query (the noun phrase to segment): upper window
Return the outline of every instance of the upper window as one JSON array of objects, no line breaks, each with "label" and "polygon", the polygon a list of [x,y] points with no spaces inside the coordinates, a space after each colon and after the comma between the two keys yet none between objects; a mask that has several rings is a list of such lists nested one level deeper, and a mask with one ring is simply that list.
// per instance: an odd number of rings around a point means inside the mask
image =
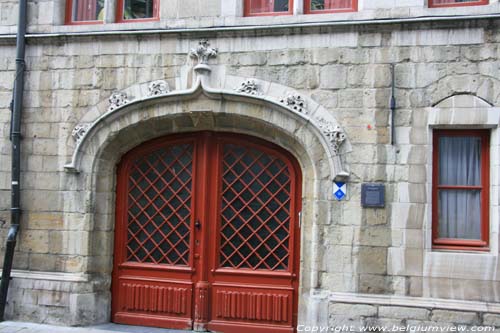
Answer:
[{"label": "upper window", "polygon": [[489,0],[429,0],[429,7],[445,7],[464,6],[485,5],[489,4]]},{"label": "upper window", "polygon": [[104,0],[68,0],[66,10],[66,24],[76,24],[97,23],[102,22],[104,18]]},{"label": "upper window", "polygon": [[433,141],[433,190],[432,194],[433,220],[433,247],[444,249],[487,250],[489,242],[489,132],[485,130],[435,130]]},{"label": "upper window", "polygon": [[159,0],[119,0],[117,6],[117,22],[122,22],[130,20],[139,21],[143,21],[154,20],[158,19]]},{"label": "upper window", "polygon": [[346,12],[357,11],[357,0],[305,0],[304,5],[305,3],[305,8],[304,12],[307,14],[312,13],[325,13]]},{"label": "upper window", "polygon": [[276,15],[281,15],[292,14],[293,10],[293,0],[245,0],[245,16],[253,16]]}]

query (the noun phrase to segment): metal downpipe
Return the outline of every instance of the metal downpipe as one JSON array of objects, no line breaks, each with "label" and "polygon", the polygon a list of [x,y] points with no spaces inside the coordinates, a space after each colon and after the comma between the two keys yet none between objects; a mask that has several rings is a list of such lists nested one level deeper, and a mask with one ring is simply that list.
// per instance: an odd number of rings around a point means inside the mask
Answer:
[{"label": "metal downpipe", "polygon": [[0,321],[4,321],[4,316],[7,299],[8,290],[11,276],[11,272],[18,231],[20,227],[20,216],[21,212],[20,203],[20,162],[21,120],[24,84],[26,31],[27,19],[27,0],[19,0],[19,10],[18,27],[16,45],[16,72],[13,93],[13,104],[11,119],[11,130],[10,137],[12,144],[11,188],[11,226],[9,230],[6,243],[3,267],[0,285]]}]

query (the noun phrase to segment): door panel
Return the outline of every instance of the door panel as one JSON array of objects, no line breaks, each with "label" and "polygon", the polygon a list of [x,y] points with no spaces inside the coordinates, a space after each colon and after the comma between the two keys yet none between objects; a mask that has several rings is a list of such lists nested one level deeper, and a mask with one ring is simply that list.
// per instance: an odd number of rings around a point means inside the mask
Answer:
[{"label": "door panel", "polygon": [[115,255],[113,290],[113,321],[120,323],[153,326],[167,326],[175,328],[190,328],[192,324],[193,262],[191,253],[194,198],[193,189],[196,178],[194,172],[197,145],[193,136],[171,140],[161,139],[135,149],[124,156],[118,170]]},{"label": "door panel", "polygon": [[277,157],[256,149],[228,143],[223,145],[221,211],[219,267],[223,267],[239,269],[266,270],[272,271],[288,269],[290,226],[290,176],[288,166]]},{"label": "door panel", "polygon": [[127,153],[118,167],[115,257],[113,276],[113,320],[120,323],[224,332],[293,332],[296,325],[299,254],[300,169],[292,156],[276,146],[251,137],[224,133],[202,132],[185,135],[172,136],[152,141]]},{"label": "door panel", "polygon": [[212,320],[207,327],[216,331],[242,331],[255,332],[257,326],[261,332],[293,331],[297,306],[294,290],[297,280],[298,266],[294,259],[298,244],[297,193],[300,193],[297,169],[291,156],[262,141],[221,136],[218,141],[218,154],[220,158],[217,177],[219,193],[213,218],[216,222],[218,230],[218,239],[213,251],[215,255],[210,269]]}]

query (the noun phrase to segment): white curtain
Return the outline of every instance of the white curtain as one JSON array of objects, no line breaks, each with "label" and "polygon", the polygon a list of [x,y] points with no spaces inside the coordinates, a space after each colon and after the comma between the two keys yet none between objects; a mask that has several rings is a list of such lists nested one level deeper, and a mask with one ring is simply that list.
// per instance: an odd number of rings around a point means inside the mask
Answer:
[{"label": "white curtain", "polygon": [[[481,190],[445,190],[439,190],[439,238],[481,239]],[[439,142],[439,185],[448,185],[479,186],[481,183],[481,138],[477,137],[440,137]]]}]

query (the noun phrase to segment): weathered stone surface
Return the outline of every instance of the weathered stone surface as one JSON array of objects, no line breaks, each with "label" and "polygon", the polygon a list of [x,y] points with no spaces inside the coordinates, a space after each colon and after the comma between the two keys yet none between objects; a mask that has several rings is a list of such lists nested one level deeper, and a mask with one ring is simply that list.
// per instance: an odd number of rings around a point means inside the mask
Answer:
[{"label": "weathered stone surface", "polygon": [[[498,121],[491,121],[491,108],[500,106],[499,19],[476,20],[451,17],[499,12],[495,0],[486,6],[428,9],[421,0],[360,1],[359,12],[322,15],[298,15],[302,8],[294,8],[295,15],[244,17],[243,0],[178,0],[160,8],[160,21],[114,24],[114,11],[107,7],[105,24],[63,26],[64,5],[51,0],[30,2],[28,31],[34,35],[48,33],[44,38],[30,37],[27,48],[22,137],[22,224],[14,265],[16,269],[59,272],[69,281],[81,273],[95,273],[87,283],[37,279],[14,279],[9,311],[14,318],[78,325],[109,320],[109,282],[111,278],[115,219],[116,166],[125,152],[149,139],[171,133],[211,130],[248,133],[278,144],[296,156],[302,170],[303,223],[302,228],[299,321],[317,319],[303,295],[317,294],[326,299],[331,292],[391,294],[496,302],[500,301],[495,256],[468,254],[480,268],[465,276],[470,262],[452,250],[445,255],[453,270],[446,271],[429,252],[432,199],[429,191],[432,180],[432,126],[462,123],[473,128],[490,127],[492,167],[498,167]],[[126,90],[134,100],[146,96],[145,88],[153,80],[167,80],[174,91],[192,87],[195,76],[187,53],[205,28],[220,26],[232,30],[210,33],[213,46],[219,48],[219,56],[209,62],[212,69],[208,83],[230,89],[229,80],[251,79],[264,80],[262,96],[274,101],[282,95],[296,92],[309,99],[311,118],[322,112],[333,117],[349,136],[339,155],[349,171],[347,199],[334,203],[329,167],[330,159],[310,133],[314,131],[308,118],[287,117],[273,107],[235,101],[220,102],[201,94],[196,100],[169,104],[164,99],[136,107],[142,110],[108,120],[93,142],[83,148],[85,156],[84,171],[77,175],[64,173],[63,166],[69,161],[75,145],[70,136],[74,126],[95,120],[105,112],[104,101],[116,90]],[[14,34],[17,2],[6,0],[0,3],[0,219],[7,221],[0,229],[0,239],[4,244],[10,219],[11,145],[9,139],[10,105],[15,69],[15,47],[10,34]],[[322,318],[322,324],[396,325],[403,323],[456,323],[498,325],[498,315],[423,308],[343,303],[330,305],[330,318]],[[379,181],[386,185],[386,206],[383,210],[360,208],[360,184]],[[349,21],[433,16],[447,16],[447,22],[414,22],[406,24],[349,25]],[[498,214],[498,172],[492,170],[491,249],[497,249],[498,236],[494,228]],[[123,28],[137,30],[118,38],[107,36],[54,36],[50,33],[109,31]],[[393,124],[390,112],[392,63],[395,67],[396,110]],[[438,112],[442,123],[432,122],[434,108],[471,108],[463,112]],[[140,29],[161,29],[152,34],[141,34]],[[480,103],[472,104],[465,96],[474,96]],[[98,276],[107,280],[96,288]],[[177,34],[174,29],[196,28]],[[391,137],[391,125],[395,125],[395,138]]]},{"label": "weathered stone surface", "polygon": [[498,314],[484,314],[483,319],[483,325],[489,325],[499,327],[500,325],[500,315]]},{"label": "weathered stone surface", "polygon": [[329,313],[332,315],[338,315],[347,317],[355,319],[361,317],[373,316],[377,314],[377,307],[369,305],[354,304],[338,303],[331,303],[329,307]]},{"label": "weathered stone surface", "polygon": [[431,316],[431,320],[435,322],[442,322],[447,323],[462,324],[475,325],[479,324],[479,317],[477,313],[471,312],[450,311],[448,310],[433,310]]},{"label": "weathered stone surface", "polygon": [[390,306],[380,306],[378,313],[379,317],[392,318],[404,319],[411,320],[409,319],[420,320],[428,320],[429,318],[430,310],[419,308],[404,307]]},{"label": "weathered stone surface", "polygon": [[385,294],[391,291],[391,280],[388,276],[384,275],[370,274],[359,274],[359,284],[358,288],[359,292],[369,294]]},{"label": "weathered stone surface", "polygon": [[365,273],[380,274],[385,274],[387,270],[387,248],[383,247],[364,247],[359,248],[358,254],[359,262],[358,266],[359,272]]},{"label": "weathered stone surface", "polygon": [[327,89],[339,89],[347,87],[347,70],[346,66],[340,65],[329,65],[323,67],[320,73],[320,88]]}]

